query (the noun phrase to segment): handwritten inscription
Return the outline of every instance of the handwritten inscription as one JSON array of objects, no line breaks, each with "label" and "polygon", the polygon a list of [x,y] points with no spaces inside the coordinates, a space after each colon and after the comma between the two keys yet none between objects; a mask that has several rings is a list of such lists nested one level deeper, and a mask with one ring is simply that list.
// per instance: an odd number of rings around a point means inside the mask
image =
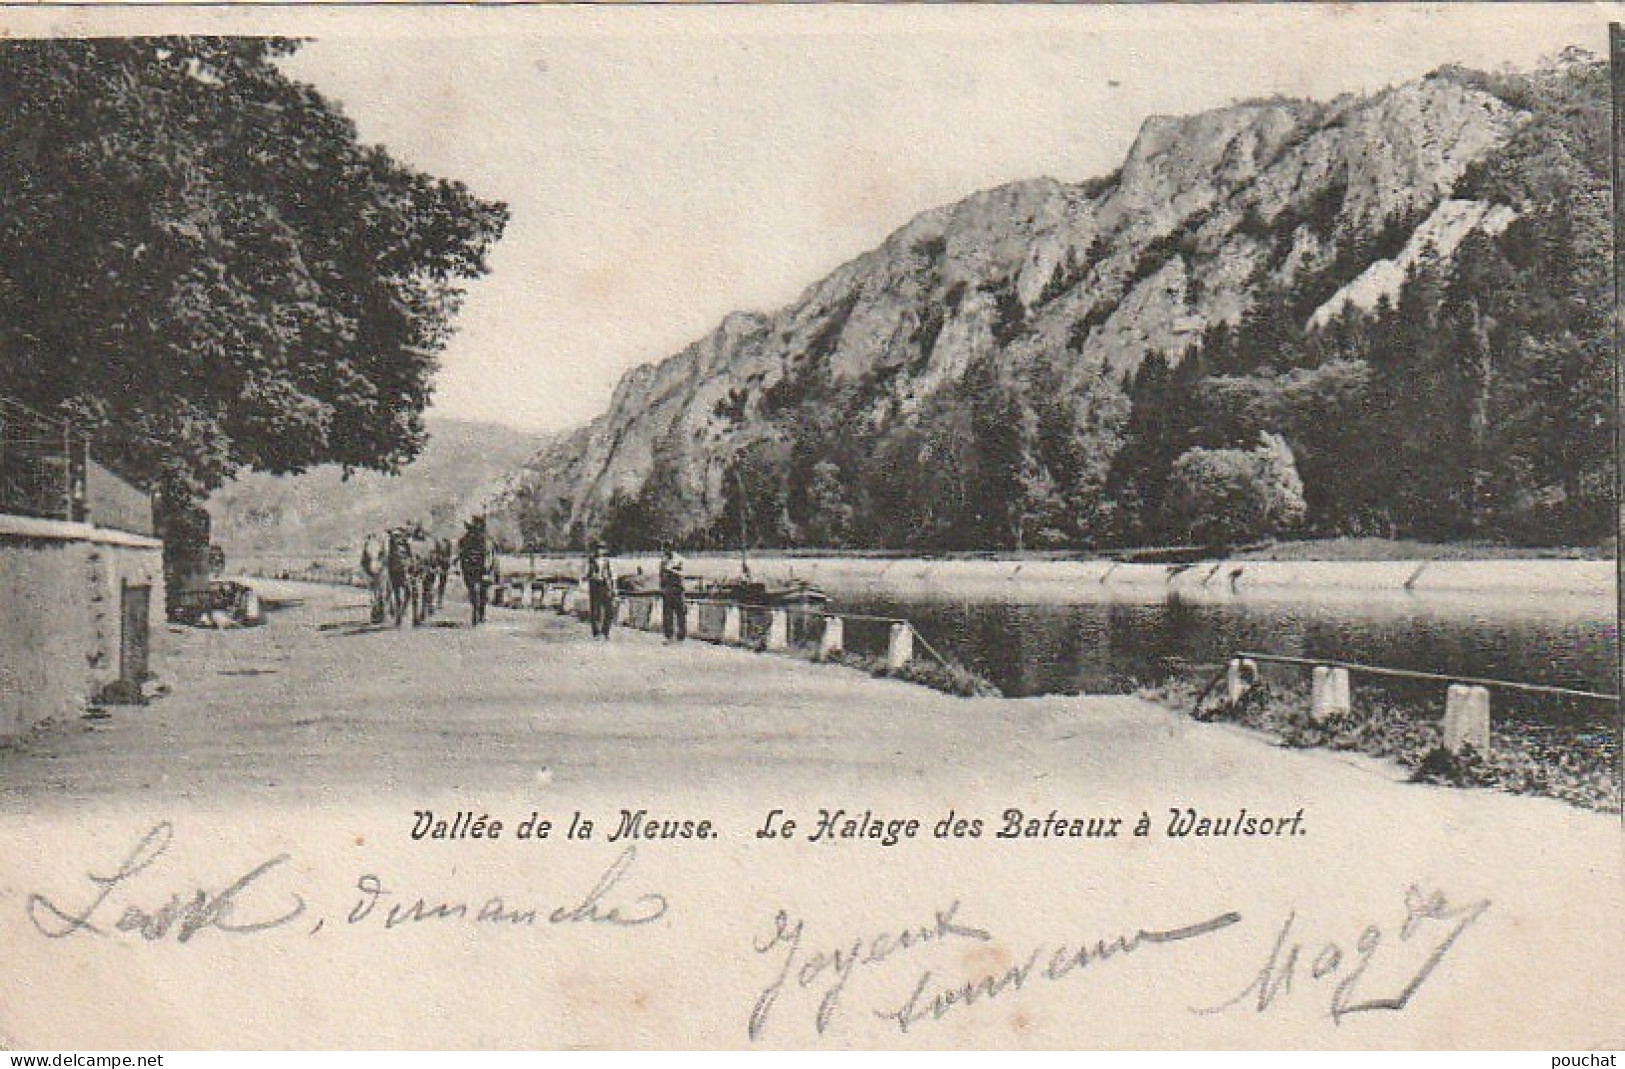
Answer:
[{"label": "handwritten inscription", "polygon": [[903,1033],[922,1023],[939,1021],[959,1009],[1017,994],[1035,982],[1062,982],[1087,965],[1104,963],[1148,947],[1196,940],[1240,923],[1240,913],[1226,912],[1196,923],[1168,929],[1138,929],[1132,934],[1121,934],[1082,943],[1076,947],[1067,944],[1035,946],[1015,966],[965,981],[941,981],[930,969],[922,972],[905,1000],[893,1010],[876,1011],[876,1016],[895,1025]]},{"label": "handwritten inscription", "polygon": [[[793,990],[813,989],[819,995],[812,1023],[820,1036],[830,1030],[854,974],[890,963],[917,961],[912,979],[901,995],[872,1009],[873,1016],[905,1034],[983,1004],[1009,999],[1043,984],[1060,983],[1146,950],[1205,939],[1242,924],[1241,913],[1229,910],[1185,925],[1134,930],[1080,941],[1038,941],[1022,952],[1002,954],[1003,964],[991,971],[965,976],[956,960],[926,953],[926,948],[951,940],[968,940],[1000,949],[991,930],[962,922],[958,900],[935,913],[935,921],[893,932],[834,940],[816,952],[807,950],[807,924],[784,909],[776,912],[770,932],[752,943],[755,954],[776,959],[773,979],[758,995],[749,1015],[748,1033],[752,1042],[761,1039],[781,998]],[[1329,1016],[1338,1024],[1353,1014],[1404,1011],[1466,933],[1492,905],[1487,899],[1455,905],[1443,893],[1411,886],[1404,896],[1404,911],[1392,933],[1374,924],[1361,928],[1351,942],[1303,940],[1298,934],[1300,922],[1295,911],[1277,928],[1264,964],[1250,973],[1239,991],[1219,1004],[1190,1011],[1203,1015],[1243,1009],[1263,1014],[1293,995],[1324,987]]]},{"label": "handwritten inscription", "polygon": [[[1292,993],[1294,981],[1306,976],[1308,986],[1329,988],[1329,1013],[1335,1024],[1352,1014],[1404,1010],[1466,932],[1492,905],[1485,899],[1454,907],[1439,891],[1425,893],[1413,884],[1405,895],[1405,913],[1397,935],[1397,946],[1377,924],[1365,925],[1350,947],[1333,940],[1307,944],[1296,939],[1297,915],[1291,912],[1280,928],[1266,960],[1239,993],[1216,1006],[1195,1011],[1210,1014],[1240,1008],[1262,1014]],[[1407,978],[1402,984],[1377,994],[1368,990],[1368,968],[1381,957],[1392,955],[1405,968]],[[1311,959],[1304,953],[1308,945],[1317,947]]]},{"label": "handwritten inscription", "polygon": [[830,1026],[848,982],[856,970],[879,965],[921,946],[952,940],[988,941],[993,937],[984,929],[958,921],[959,902],[955,901],[945,909],[936,910],[932,922],[839,941],[835,948],[804,955],[802,944],[806,923],[783,910],[776,912],[772,934],[752,947],[758,955],[782,953],[778,975],[759,995],[750,1014],[748,1032],[752,1041],[763,1035],[771,1014],[788,983],[801,990],[824,984],[814,1021],[817,1031],[822,1035]]},{"label": "handwritten inscription", "polygon": [[305,900],[297,894],[272,895],[262,891],[259,881],[290,858],[284,853],[261,862],[217,892],[201,888],[188,892],[174,892],[140,904],[133,900],[147,881],[140,879],[168,851],[173,839],[173,826],[165,821],[148,831],[110,874],[85,873],[93,892],[79,905],[64,905],[38,892],[28,897],[26,911],[36,930],[48,938],[60,939],[79,934],[105,936],[113,932],[137,934],[150,942],[173,936],[177,943],[186,943],[202,932],[211,930],[230,935],[247,935],[276,929],[292,922],[305,911]]},{"label": "handwritten inscription", "polygon": [[497,895],[478,900],[450,900],[420,895],[410,897],[388,888],[377,874],[364,874],[354,885],[359,895],[346,917],[350,926],[373,925],[388,931],[425,922],[463,921],[514,927],[527,927],[539,924],[594,924],[615,927],[640,927],[664,918],[670,906],[665,895],[654,892],[631,894],[622,887],[636,858],[636,847],[628,846],[578,902],[552,908],[511,902]]}]

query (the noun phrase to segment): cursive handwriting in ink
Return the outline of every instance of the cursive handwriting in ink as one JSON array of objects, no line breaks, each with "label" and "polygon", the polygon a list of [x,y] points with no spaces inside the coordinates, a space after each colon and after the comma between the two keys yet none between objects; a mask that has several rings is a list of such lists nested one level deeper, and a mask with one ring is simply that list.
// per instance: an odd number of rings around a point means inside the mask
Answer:
[{"label": "cursive handwriting in ink", "polygon": [[932,923],[847,940],[828,952],[821,950],[804,959],[801,951],[806,922],[781,909],[775,915],[773,932],[763,941],[752,942],[754,951],[762,956],[782,949],[783,956],[777,976],[759,995],[750,1013],[748,1033],[752,1041],[759,1039],[779,998],[792,978],[796,987],[803,990],[822,980],[827,983],[814,1018],[818,1033],[823,1034],[830,1025],[848,981],[857,969],[877,965],[913,948],[952,939],[987,941],[992,938],[987,930],[961,923],[956,917],[961,904],[957,900],[944,909],[936,909]]},{"label": "cursive handwriting in ink", "polygon": [[[1311,983],[1332,982],[1328,1012],[1337,1025],[1349,1014],[1403,1011],[1463,935],[1492,905],[1487,899],[1453,907],[1442,892],[1424,892],[1414,883],[1405,894],[1405,916],[1398,932],[1398,944],[1420,945],[1426,949],[1408,980],[1392,992],[1375,997],[1362,992],[1365,973],[1387,944],[1384,931],[1373,923],[1365,926],[1354,942],[1352,963],[1341,944],[1328,940],[1321,945],[1310,962],[1307,974]],[[1306,946],[1295,938],[1296,911],[1289,913],[1264,964],[1238,994],[1215,1006],[1193,1010],[1200,1014],[1215,1014],[1247,1003],[1260,1015],[1292,991]],[[1412,943],[1424,935],[1432,941]]]},{"label": "cursive handwriting in ink", "polygon": [[648,892],[627,900],[619,888],[636,858],[636,846],[628,846],[577,903],[551,908],[513,904],[495,895],[476,905],[469,901],[431,900],[421,896],[408,901],[385,887],[381,878],[369,872],[355,882],[359,896],[346,917],[351,926],[376,918],[386,930],[429,921],[465,920],[474,923],[514,927],[532,927],[545,916],[547,924],[598,924],[616,927],[638,927],[655,922],[665,915],[670,905],[664,894]]},{"label": "cursive handwriting in ink", "polygon": [[955,1010],[1021,991],[1036,979],[1053,983],[1065,980],[1078,969],[1137,951],[1143,947],[1183,942],[1207,936],[1241,922],[1240,913],[1227,912],[1193,924],[1167,929],[1139,929],[1131,935],[1123,934],[1074,947],[1065,944],[1034,947],[1026,957],[1003,971],[960,983],[939,984],[931,970],[922,973],[903,1004],[890,1011],[876,1011],[876,1017],[893,1022],[903,1034],[919,1023],[941,1020]]},{"label": "cursive handwriting in ink", "polygon": [[[257,881],[291,857],[282,853],[252,868],[224,889],[212,894],[200,888],[188,897],[173,892],[165,903],[155,908],[127,904],[112,922],[113,931],[138,933],[148,941],[162,940],[173,932],[178,943],[185,943],[200,932],[211,929],[225,933],[240,935],[266,931],[288,924],[304,912],[305,902],[299,894],[291,894],[293,905],[282,913],[260,911],[254,919],[241,919],[240,914]],[[98,890],[80,909],[65,908],[41,893],[29,894],[26,911],[36,930],[49,939],[61,939],[81,932],[94,935],[109,935],[104,916],[116,911],[115,894],[127,894],[131,884],[169,850],[173,837],[173,826],[165,821],[148,831],[110,875],[86,874],[86,879]]]}]

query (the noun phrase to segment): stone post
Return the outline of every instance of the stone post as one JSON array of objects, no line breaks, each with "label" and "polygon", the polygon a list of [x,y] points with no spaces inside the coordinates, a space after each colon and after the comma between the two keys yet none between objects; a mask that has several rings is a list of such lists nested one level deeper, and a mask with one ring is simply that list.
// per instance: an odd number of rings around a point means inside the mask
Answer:
[{"label": "stone post", "polygon": [[770,611],[768,628],[765,639],[764,648],[770,651],[782,651],[788,648],[788,619],[787,612],[783,609],[774,609]]},{"label": "stone post", "polygon": [[1316,723],[1348,715],[1351,710],[1351,699],[1349,678],[1347,669],[1316,666],[1313,671],[1310,719]]},{"label": "stone post", "polygon": [[647,599],[649,606],[649,610],[645,625],[646,629],[653,632],[661,632],[663,628],[663,600],[657,597]]},{"label": "stone post", "polygon": [[720,641],[726,644],[740,644],[742,635],[742,617],[740,605],[733,603],[729,603],[724,606],[724,613]]},{"label": "stone post", "polygon": [[817,655],[819,660],[827,660],[842,653],[844,649],[844,621],[840,616],[826,615],[824,619],[824,627],[819,640]]},{"label": "stone post", "polygon": [[1454,684],[1448,688],[1443,731],[1445,748],[1457,754],[1467,745],[1471,745],[1479,755],[1487,755],[1490,751],[1490,696],[1486,687]]},{"label": "stone post", "polygon": [[886,659],[886,667],[888,671],[897,671],[907,665],[913,658],[913,632],[911,626],[905,621],[891,624],[888,640]]},{"label": "stone post", "polygon": [[1234,704],[1242,699],[1245,695],[1258,680],[1258,670],[1255,660],[1240,658],[1232,658],[1228,664],[1226,680],[1226,698],[1229,703]]}]

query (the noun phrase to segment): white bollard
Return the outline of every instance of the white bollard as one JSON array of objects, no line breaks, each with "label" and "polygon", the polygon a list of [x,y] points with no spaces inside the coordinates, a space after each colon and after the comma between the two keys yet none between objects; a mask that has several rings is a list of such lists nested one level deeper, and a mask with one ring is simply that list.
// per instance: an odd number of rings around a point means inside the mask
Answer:
[{"label": "white bollard", "polygon": [[655,632],[662,631],[664,622],[663,615],[663,601],[659,598],[648,598],[649,610],[645,626],[647,630]]},{"label": "white bollard", "polygon": [[1471,745],[1479,755],[1487,755],[1490,750],[1490,696],[1486,687],[1454,684],[1448,688],[1443,731],[1445,748],[1458,754],[1466,745]]},{"label": "white bollard", "polygon": [[1228,664],[1226,682],[1226,697],[1228,702],[1233,704],[1241,700],[1256,682],[1258,678],[1257,663],[1250,659],[1232,658]]},{"label": "white bollard", "polygon": [[823,630],[819,640],[817,655],[819,660],[827,660],[842,653],[844,649],[844,620],[837,616],[825,616]]},{"label": "white bollard", "polygon": [[1313,671],[1310,719],[1315,722],[1346,716],[1351,712],[1351,698],[1349,678],[1347,669],[1316,666]]},{"label": "white bollard", "polygon": [[911,626],[906,622],[898,622],[891,625],[888,641],[886,657],[886,667],[888,671],[897,671],[907,665],[913,658],[913,634]]},{"label": "white bollard", "polygon": [[782,609],[775,609],[770,612],[769,623],[765,639],[764,648],[770,651],[782,651],[788,648],[788,617],[786,611]]},{"label": "white bollard", "polygon": [[742,632],[741,610],[738,604],[730,603],[724,606],[724,614],[720,641],[724,643],[740,644]]}]

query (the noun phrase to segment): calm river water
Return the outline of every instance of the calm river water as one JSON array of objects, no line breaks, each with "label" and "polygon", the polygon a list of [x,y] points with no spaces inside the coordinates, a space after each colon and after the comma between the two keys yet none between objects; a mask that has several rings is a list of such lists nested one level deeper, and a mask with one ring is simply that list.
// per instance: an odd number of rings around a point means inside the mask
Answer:
[{"label": "calm river water", "polygon": [[[1592,601],[1512,608],[1486,601],[1420,603],[1420,599],[1378,596],[1368,599],[1186,601],[1177,596],[1155,601],[1112,600],[1035,604],[992,599],[864,594],[835,597],[839,610],[908,618],[930,644],[996,683],[1008,695],[1121,692],[1162,681],[1176,671],[1209,676],[1235,651],[1245,650],[1562,686],[1611,693],[1615,690],[1614,624],[1610,605]],[[1545,702],[1532,704],[1565,717],[1611,717],[1611,706],[1597,702]]]},{"label": "calm river water", "polygon": [[[1538,582],[1501,595],[1450,589],[1414,593],[1371,588],[1371,571],[1394,567],[1408,575],[1414,564],[1327,566],[1315,582],[1293,593],[1192,596],[1174,592],[1100,592],[1100,577],[1080,579],[1070,571],[1004,593],[1005,579],[1043,568],[996,562],[803,560],[766,562],[762,573],[781,579],[786,572],[808,577],[832,594],[832,611],[909,619],[929,645],[991,680],[1008,696],[1128,692],[1178,674],[1204,682],[1237,651],[1326,659],[1613,693],[1617,689],[1612,592],[1566,593],[1560,585],[1540,594]],[[1611,702],[1496,696],[1496,710],[1527,721],[1618,725]],[[1384,684],[1356,675],[1355,688],[1381,687],[1419,708],[1442,707],[1442,684]],[[578,574],[577,558],[508,557],[503,562],[506,575]],[[884,649],[885,625],[850,621],[845,638],[849,649],[873,654]],[[731,558],[691,559],[691,573],[720,578],[733,570]],[[308,559],[250,561],[261,574],[306,567]],[[621,574],[655,574],[654,558],[620,559]],[[1267,678],[1302,679],[1303,668],[1266,669]],[[329,563],[338,575],[354,567],[347,557]],[[1489,590],[1494,564],[1461,566],[1482,570]]]}]

